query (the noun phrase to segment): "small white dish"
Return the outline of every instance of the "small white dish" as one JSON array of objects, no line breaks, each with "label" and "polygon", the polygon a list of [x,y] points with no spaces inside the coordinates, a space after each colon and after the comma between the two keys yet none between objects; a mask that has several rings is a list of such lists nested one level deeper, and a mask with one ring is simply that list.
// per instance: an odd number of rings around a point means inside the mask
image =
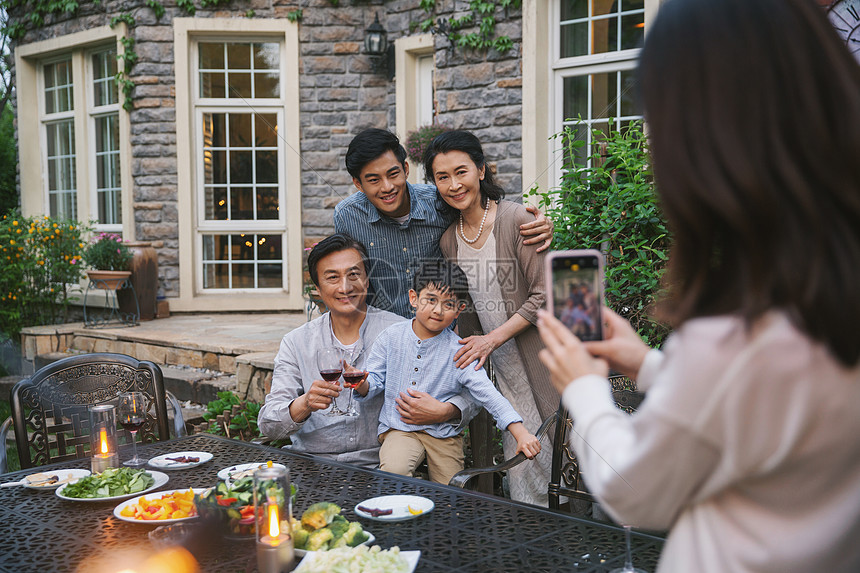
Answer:
[{"label": "small white dish", "polygon": [[[240,464],[221,469],[217,475],[218,478],[228,483],[248,476],[252,476],[255,470],[267,467],[267,462],[256,462],[254,463],[250,463]],[[283,464],[273,463],[273,467],[286,468]]]},{"label": "small white dish", "polygon": [[117,496],[94,498],[78,498],[65,496],[63,493],[64,489],[71,484],[64,484],[55,491],[56,495],[62,499],[70,501],[83,502],[96,502],[117,501],[143,495],[159,488],[166,484],[169,480],[169,476],[161,472],[150,470],[147,471],[155,481],[150,487],[141,491]]},{"label": "small white dish", "polygon": [[[207,462],[212,459],[213,454],[201,451],[183,451],[173,453],[160,455],[149,460],[148,464],[152,467],[165,470],[179,470],[192,468]],[[175,461],[183,457],[186,458],[197,458],[197,462],[189,462]]]},{"label": "small white dish", "polygon": [[[64,469],[54,471],[35,473],[24,477],[21,481],[4,483],[1,487],[7,487],[19,485],[26,488],[38,490],[54,490],[63,485],[74,482],[83,477],[90,475],[91,471],[83,469]],[[57,476],[57,481],[49,481],[53,476]]]},{"label": "small white dish", "polygon": [[147,497],[160,499],[165,495],[169,495],[176,492],[186,492],[190,489],[196,494],[200,494],[208,488],[184,488],[180,489],[157,492],[153,495],[142,494],[121,503],[114,508],[113,515],[118,519],[131,523],[138,523],[150,525],[163,525],[187,521],[198,518],[196,514],[188,517],[171,519],[146,520],[123,516],[121,513],[124,508],[128,506],[137,504],[142,497]]},{"label": "small white dish", "polygon": [[[295,556],[303,557],[309,553],[316,553],[313,551],[309,551],[302,549],[295,548]],[[370,536],[366,541],[358,545],[370,545],[376,539],[374,535],[368,531],[364,531]]]},{"label": "small white dish", "polygon": [[[313,570],[316,559],[325,559],[325,552],[306,552],[306,556],[302,560],[298,567],[294,571],[294,573],[304,573],[302,572]],[[400,555],[406,559],[408,567],[408,573],[414,573],[421,555],[421,551],[401,551]]]},{"label": "small white dish", "polygon": [[[425,497],[410,495],[388,495],[367,499],[356,505],[354,509],[356,515],[368,519],[387,522],[402,521],[417,518],[432,511],[435,506],[433,501]],[[375,516],[361,508],[384,510],[391,510],[391,514]],[[410,512],[410,508],[414,511],[419,513]]]}]

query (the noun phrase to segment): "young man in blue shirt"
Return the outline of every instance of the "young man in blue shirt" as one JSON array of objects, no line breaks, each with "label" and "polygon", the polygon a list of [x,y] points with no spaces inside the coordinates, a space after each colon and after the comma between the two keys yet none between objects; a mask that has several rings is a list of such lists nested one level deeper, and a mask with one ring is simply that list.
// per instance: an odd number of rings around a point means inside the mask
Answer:
[{"label": "young man in blue shirt", "polygon": [[368,374],[356,388],[361,403],[384,393],[384,402],[379,416],[380,470],[411,476],[419,463],[426,457],[431,480],[447,484],[455,474],[463,469],[464,460],[462,439],[459,429],[450,423],[433,423],[417,425],[403,423],[396,406],[400,393],[410,389],[420,389],[441,402],[461,394],[464,389],[495,418],[499,429],[508,429],[517,441],[517,450],[531,459],[540,452],[540,442],[525,427],[516,411],[494,386],[483,369],[457,368],[452,357],[460,349],[459,337],[449,328],[465,306],[468,293],[468,281],[460,267],[445,261],[428,261],[421,265],[415,277],[414,288],[409,290],[409,300],[416,312],[415,318],[389,327],[380,334],[365,364]]}]

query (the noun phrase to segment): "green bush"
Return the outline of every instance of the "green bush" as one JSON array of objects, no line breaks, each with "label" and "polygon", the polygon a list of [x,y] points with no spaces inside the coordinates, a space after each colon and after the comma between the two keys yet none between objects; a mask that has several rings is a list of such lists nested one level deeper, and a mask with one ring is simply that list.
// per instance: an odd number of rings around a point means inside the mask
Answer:
[{"label": "green bush", "polygon": [[[257,420],[261,405],[255,402],[249,402],[241,401],[233,392],[227,391],[217,392],[218,399],[207,403],[207,412],[203,414],[203,419],[210,423],[208,433],[230,437],[246,441],[256,438],[260,436]],[[224,415],[226,428],[219,425],[216,420],[219,415]]]},{"label": "green bush", "polygon": [[[660,347],[670,329],[652,317],[653,304],[658,294],[669,251],[670,237],[667,225],[658,205],[647,142],[640,122],[636,121],[618,130],[592,131],[593,147],[583,150],[585,143],[576,137],[582,126],[566,127],[564,131],[556,136],[563,144],[565,161],[563,179],[559,188],[544,192],[534,189],[528,195],[538,196],[540,205],[555,224],[554,250],[596,248],[605,254],[605,296],[607,305],[630,321],[644,339],[653,347]],[[588,158],[586,166],[576,158],[584,155]]]},{"label": "green bush", "polygon": [[111,271],[126,271],[133,256],[120,235],[109,233],[99,233],[86,248],[84,258],[87,264],[93,269]]},{"label": "green bush", "polygon": [[73,299],[68,296],[66,286],[78,282],[82,274],[82,254],[81,229],[77,222],[56,220],[48,217],[23,217],[15,211],[0,219],[0,320],[6,335],[16,341],[23,327],[65,322],[68,316],[68,308]]},{"label": "green bush", "polygon": [[18,207],[18,193],[16,185],[17,151],[17,147],[14,135],[13,113],[8,105],[0,114],[0,214],[7,213]]}]

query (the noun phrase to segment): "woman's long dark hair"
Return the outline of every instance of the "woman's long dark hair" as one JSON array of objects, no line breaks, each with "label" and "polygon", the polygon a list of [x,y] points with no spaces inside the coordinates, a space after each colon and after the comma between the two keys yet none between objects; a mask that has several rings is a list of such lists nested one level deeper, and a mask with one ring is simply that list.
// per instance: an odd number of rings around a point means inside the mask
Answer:
[{"label": "woman's long dark hair", "polygon": [[486,208],[488,200],[497,201],[504,197],[504,191],[495,181],[493,174],[487,165],[481,143],[475,135],[467,131],[458,130],[444,132],[435,137],[424,153],[423,160],[426,181],[434,183],[433,163],[437,155],[454,151],[460,151],[467,154],[479,170],[484,167],[484,178],[480,181],[481,205]]},{"label": "woman's long dark hair", "polygon": [[827,346],[844,365],[855,365],[860,357],[860,155],[860,70],[819,7],[809,0],[671,0],[662,6],[642,52],[639,72],[659,195],[674,236],[668,274],[669,293],[661,314],[677,325],[693,317],[729,313],[742,315],[749,323],[770,309],[784,309],[799,329]]}]

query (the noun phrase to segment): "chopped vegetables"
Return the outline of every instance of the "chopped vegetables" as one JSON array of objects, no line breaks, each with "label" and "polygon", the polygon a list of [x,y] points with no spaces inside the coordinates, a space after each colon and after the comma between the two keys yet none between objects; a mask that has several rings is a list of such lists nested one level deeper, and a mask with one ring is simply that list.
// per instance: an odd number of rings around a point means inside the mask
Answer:
[{"label": "chopped vegetables", "polygon": [[122,468],[110,468],[99,474],[84,477],[75,483],[69,484],[63,489],[62,494],[67,497],[88,499],[113,497],[141,492],[154,484],[155,480],[150,474],[143,470],[137,470],[124,467]]},{"label": "chopped vegetables", "polygon": [[293,519],[292,524],[295,548],[310,551],[324,551],[332,548],[343,547],[353,547],[365,542],[369,539],[369,535],[363,530],[361,524],[357,522],[349,522],[340,514],[341,508],[334,503],[326,502],[320,502],[312,505],[304,512],[300,521]]},{"label": "chopped vegetables", "polygon": [[401,555],[398,547],[393,547],[388,550],[383,550],[378,546],[370,547],[361,546],[338,548],[325,552],[312,554],[312,557],[305,557],[294,573],[342,573],[365,572],[408,573],[409,569],[409,564],[405,557]]},{"label": "chopped vegetables", "polygon": [[141,497],[136,503],[126,505],[120,512],[121,516],[148,521],[170,519],[178,519],[196,516],[197,512],[194,503],[194,493],[191,488],[186,491],[178,491],[167,494],[162,494],[160,498],[151,498]]}]

